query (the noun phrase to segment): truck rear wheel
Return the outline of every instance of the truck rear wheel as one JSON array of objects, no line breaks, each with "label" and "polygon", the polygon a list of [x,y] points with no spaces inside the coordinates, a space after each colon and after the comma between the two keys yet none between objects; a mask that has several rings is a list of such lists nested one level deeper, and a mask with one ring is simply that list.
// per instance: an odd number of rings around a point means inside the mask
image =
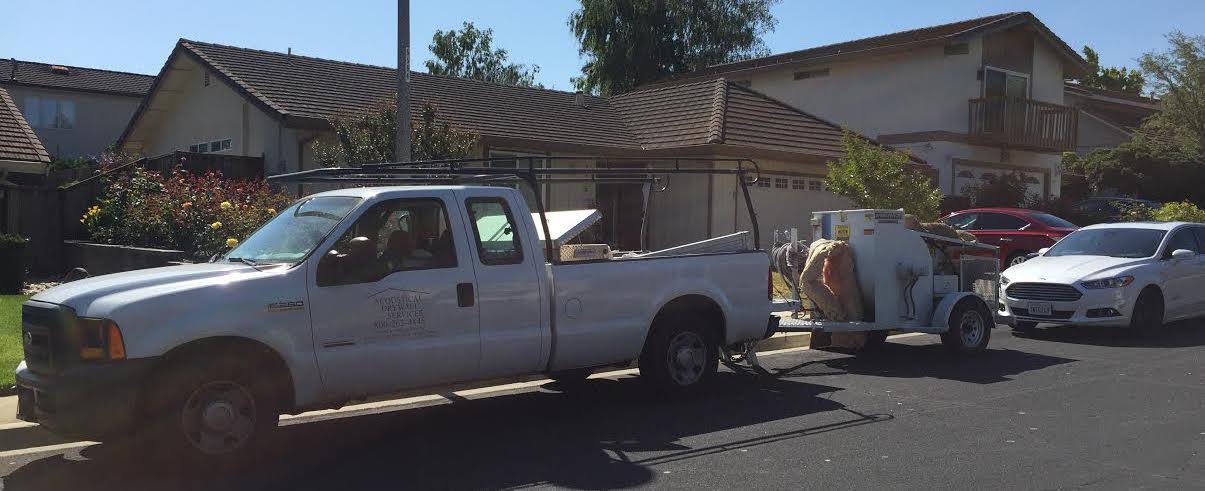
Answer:
[{"label": "truck rear wheel", "polygon": [[966,297],[957,302],[951,312],[948,320],[949,330],[941,335],[942,342],[947,348],[956,353],[967,354],[977,353],[985,350],[990,339],[993,317],[983,301],[975,297]]},{"label": "truck rear wheel", "polygon": [[214,360],[192,356],[173,364],[153,385],[148,393],[144,413],[149,422],[145,436],[150,450],[159,456],[170,456],[186,463],[216,470],[232,470],[257,460],[267,448],[266,443],[278,424],[280,410],[279,391],[274,387],[271,372],[250,359],[236,356],[220,356]]},{"label": "truck rear wheel", "polygon": [[640,375],[658,388],[669,392],[682,393],[696,391],[712,379],[717,371],[719,358],[717,338],[713,322],[696,313],[679,311],[660,314],[654,324],[639,361]]}]

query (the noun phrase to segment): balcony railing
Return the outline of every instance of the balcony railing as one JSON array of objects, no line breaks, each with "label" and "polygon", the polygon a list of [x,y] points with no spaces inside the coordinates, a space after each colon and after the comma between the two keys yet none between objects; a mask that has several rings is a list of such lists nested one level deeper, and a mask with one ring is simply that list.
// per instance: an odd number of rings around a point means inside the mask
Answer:
[{"label": "balcony railing", "polygon": [[973,141],[985,144],[1044,151],[1071,151],[1075,149],[1078,111],[1071,107],[1026,99],[1000,97],[971,99],[969,103],[969,135]]}]

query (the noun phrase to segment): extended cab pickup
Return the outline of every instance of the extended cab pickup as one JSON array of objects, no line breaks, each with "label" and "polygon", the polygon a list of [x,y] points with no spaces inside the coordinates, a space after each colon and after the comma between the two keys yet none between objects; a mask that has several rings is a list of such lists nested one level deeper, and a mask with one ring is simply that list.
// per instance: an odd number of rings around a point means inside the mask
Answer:
[{"label": "extended cab pickup", "polygon": [[353,400],[418,388],[536,373],[567,381],[584,379],[593,368],[638,361],[641,375],[670,391],[690,391],[714,375],[720,348],[763,339],[768,334],[767,253],[752,248],[705,254],[630,256],[573,262],[548,261],[540,227],[519,192],[507,187],[416,186],[344,189],[311,195],[296,202],[226,254],[208,263],[149,269],[99,276],[64,284],[32,297],[23,307],[24,360],[16,371],[21,417],[68,436],[99,440],[142,431],[183,454],[204,460],[239,458],[258,447],[277,422],[279,414],[340,405]]}]

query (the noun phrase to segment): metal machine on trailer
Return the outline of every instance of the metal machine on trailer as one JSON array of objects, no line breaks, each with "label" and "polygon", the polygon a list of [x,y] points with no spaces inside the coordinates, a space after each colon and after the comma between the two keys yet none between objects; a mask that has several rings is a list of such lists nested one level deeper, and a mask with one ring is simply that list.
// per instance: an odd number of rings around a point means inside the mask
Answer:
[{"label": "metal machine on trailer", "polygon": [[[941,334],[943,344],[958,352],[979,352],[987,346],[993,322],[992,308],[996,305],[998,277],[997,247],[952,238],[907,228],[903,210],[846,210],[815,212],[811,221],[813,240],[828,239],[847,241],[854,253],[856,277],[865,310],[865,320],[842,322],[820,319],[782,318],[776,330],[782,332],[811,332],[813,348],[834,346],[867,349],[885,341],[889,331]],[[839,346],[851,338],[855,346]]]}]

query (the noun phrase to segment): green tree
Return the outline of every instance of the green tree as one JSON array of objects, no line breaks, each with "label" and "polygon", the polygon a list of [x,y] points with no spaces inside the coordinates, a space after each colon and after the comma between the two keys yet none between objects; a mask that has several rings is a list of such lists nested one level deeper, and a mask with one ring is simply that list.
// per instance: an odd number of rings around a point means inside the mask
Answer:
[{"label": "green tree", "polygon": [[1171,134],[1179,143],[1191,146],[1199,154],[1205,147],[1205,36],[1188,36],[1178,31],[1174,31],[1167,36],[1171,48],[1161,53],[1152,52],[1145,54],[1139,59],[1140,65],[1150,81],[1156,95],[1160,100],[1161,112],[1150,119],[1153,125]]},{"label": "green tree", "polygon": [[471,22],[465,21],[461,30],[436,30],[428,47],[436,59],[425,61],[426,70],[432,74],[453,76],[503,84],[528,87],[543,87],[534,80],[540,69],[537,65],[528,66],[509,62],[506,49],[493,48],[493,29],[478,30]]},{"label": "green tree", "polygon": [[[396,112],[391,99],[359,113],[332,118],[330,123],[334,129],[333,139],[317,139],[312,146],[316,162],[323,166],[357,166],[364,163],[394,162],[396,126]],[[423,106],[419,119],[411,127],[411,158],[416,161],[467,157],[473,153],[478,141],[476,136],[453,128],[446,122],[438,122],[435,108],[429,104]]]},{"label": "green tree", "polygon": [[1091,67],[1091,71],[1078,81],[1088,87],[1124,92],[1134,94],[1141,94],[1146,82],[1142,73],[1137,70],[1124,67],[1101,67],[1098,53],[1086,44],[1082,50],[1085,59]]},{"label": "green tree", "polygon": [[931,221],[938,218],[943,194],[924,173],[917,169],[910,160],[908,154],[882,147],[846,130],[842,140],[844,155],[836,162],[829,162],[826,183],[828,190],[851,200],[858,208],[891,209],[902,208],[924,221]]},{"label": "green tree", "polygon": [[1200,155],[1192,146],[1180,144],[1165,133],[1161,133],[1157,124],[1149,123],[1136,133],[1133,139],[1114,148],[1096,150],[1083,156],[1072,153],[1064,154],[1063,167],[1066,172],[1083,175],[1093,193],[1105,192],[1133,196],[1159,201],[1178,201],[1186,199],[1199,203],[1205,203],[1205,187],[1199,183],[1205,182],[1205,166]]},{"label": "green tree", "polygon": [[766,55],[768,51],[760,37],[777,25],[769,9],[778,0],[581,0],[581,8],[571,15],[568,24],[579,43],[579,53],[587,57],[581,76],[572,80],[579,90],[604,95],[621,93],[642,84],[701,69],[711,65]]}]

